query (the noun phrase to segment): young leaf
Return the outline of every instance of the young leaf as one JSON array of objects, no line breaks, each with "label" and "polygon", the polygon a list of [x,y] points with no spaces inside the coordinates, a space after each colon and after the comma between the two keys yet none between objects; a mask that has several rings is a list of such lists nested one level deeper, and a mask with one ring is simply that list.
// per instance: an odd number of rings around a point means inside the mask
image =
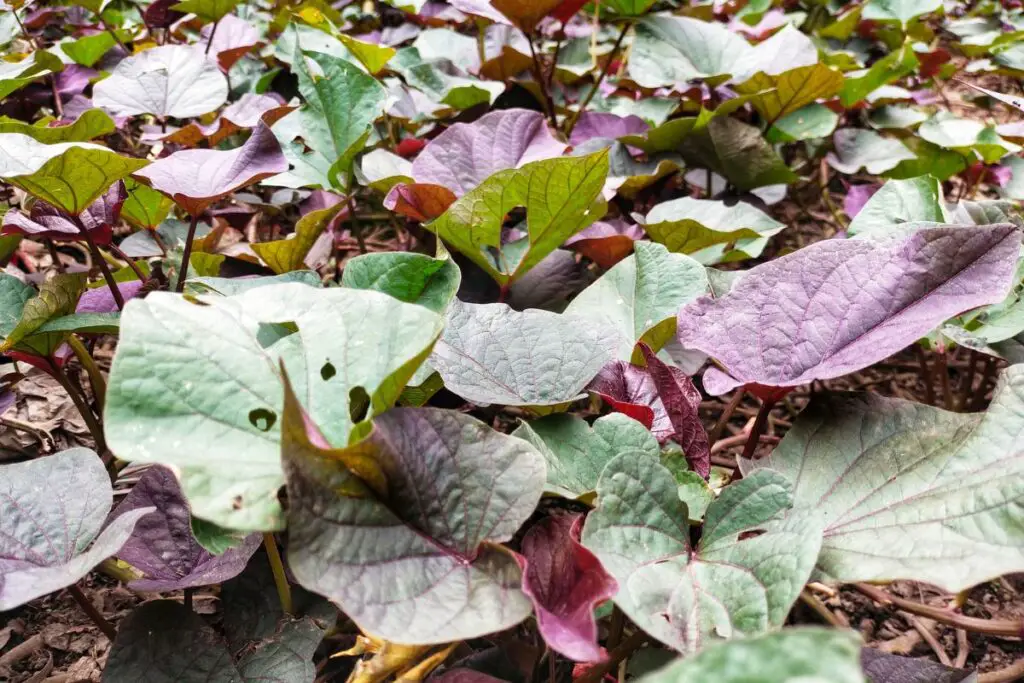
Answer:
[{"label": "young leaf", "polygon": [[675,318],[681,306],[708,292],[709,286],[705,269],[693,259],[681,254],[670,254],[663,245],[647,242],[636,242],[634,255],[621,261],[573,300],[566,310],[567,314],[579,316],[591,320],[595,328],[610,330],[618,335],[616,358],[626,360],[632,359],[636,344],[642,341],[657,351],[675,334]]},{"label": "young leaf", "polygon": [[[776,221],[749,204],[738,202],[730,206],[721,201],[683,197],[656,205],[651,209],[643,223],[644,230],[655,241],[663,244],[672,252],[691,254],[698,261],[705,263],[759,256],[769,237],[779,233],[786,225]],[[728,250],[730,244],[735,246]]]},{"label": "young leaf", "polygon": [[115,554],[128,538],[139,519],[150,512],[152,508],[136,509],[118,517],[100,532],[111,507],[113,495],[109,477],[98,455],[87,449],[77,448],[22,463],[3,465],[0,469],[0,574],[0,613],[77,582],[102,561]]},{"label": "young leaf", "polygon": [[679,151],[689,164],[711,169],[742,189],[749,190],[768,185],[792,183],[799,179],[764,139],[757,128],[736,119],[725,116],[720,116],[712,119],[703,127],[684,138]]},{"label": "young leaf", "polygon": [[[1024,366],[1011,366],[1004,372],[989,410],[983,414],[957,414],[922,405],[868,394],[836,394],[814,400],[770,457],[744,467],[769,467],[795,481],[795,504],[828,520],[816,573],[822,580],[842,582],[885,581],[905,578],[931,583],[956,592],[1001,575],[1020,571],[1024,564],[1024,519],[1018,502],[1024,490],[1020,441],[1024,436]],[[811,460],[820,466],[807,467]]]},{"label": "young leaf", "polygon": [[[821,542],[820,530],[810,515],[786,514],[792,503],[791,486],[784,477],[766,469],[726,487],[721,496],[708,507],[702,540],[696,548],[691,547],[686,506],[678,497],[676,478],[655,459],[619,456],[607,465],[598,484],[598,505],[587,517],[582,543],[594,552],[621,587],[614,600],[627,616],[652,636],[685,653],[693,653],[715,638],[749,637],[780,627],[811,573]],[[741,540],[744,533],[757,530],[764,532]]]},{"label": "young leaf", "polygon": [[718,683],[858,683],[865,683],[857,657],[861,647],[861,640],[854,631],[820,628],[801,627],[787,629],[781,632],[712,646],[694,656],[681,659],[671,665],[640,679],[639,683],[702,683],[709,680]]},{"label": "young leaf", "polygon": [[154,230],[164,222],[174,205],[173,201],[161,193],[131,178],[127,178],[124,182],[127,193],[127,197],[124,202],[121,214],[124,219],[136,227]]},{"label": "young leaf", "polygon": [[193,535],[189,508],[174,474],[165,467],[154,466],[147,469],[115,511],[118,516],[140,508],[155,508],[154,512],[147,515],[137,523],[130,537],[118,553],[118,558],[142,572],[143,578],[130,582],[129,587],[137,591],[166,592],[221,583],[239,574],[261,543],[260,534],[250,534],[237,546],[231,548],[219,555],[213,555],[199,545]]},{"label": "young leaf", "polygon": [[546,491],[569,498],[583,498],[594,492],[600,475],[607,463],[617,456],[626,453],[636,457],[660,457],[660,447],[656,439],[640,422],[621,414],[611,414],[597,419],[591,426],[578,416],[562,413],[556,413],[520,425],[512,434],[530,443],[544,456],[547,463],[547,480]]},{"label": "young leaf", "polygon": [[[521,573],[511,553],[497,544],[507,541],[532,512],[542,494],[545,461],[527,442],[498,433],[472,418],[456,412],[434,409],[396,408],[374,419],[374,431],[361,444],[333,451],[288,390],[285,400],[281,448],[289,492],[289,565],[299,584],[336,602],[367,633],[407,644],[434,644],[476,637],[514,626],[530,614],[530,602],[520,589]],[[357,450],[373,459],[386,476],[386,497],[352,472],[341,458]]]},{"label": "young leaf", "polygon": [[[608,171],[608,155],[602,152],[588,156],[559,158],[529,163],[521,168],[498,172],[454,203],[441,217],[424,226],[486,271],[501,285],[506,286],[522,276],[569,237],[579,232],[603,216],[607,206],[600,194]],[[506,214],[517,207],[526,208],[526,236],[512,242],[502,244],[502,229]]]},{"label": "young leaf", "polygon": [[88,143],[64,143],[49,145],[38,142],[31,137],[17,133],[0,134],[0,178],[69,214],[77,215],[106,192],[114,183],[149,164],[147,160],[124,157],[104,147]]},{"label": "young leaf", "polygon": [[565,241],[564,246],[585,256],[603,268],[610,269],[629,255],[634,250],[634,244],[644,236],[644,231],[639,226],[627,223],[622,220],[598,221]]},{"label": "young leaf", "polygon": [[820,62],[812,65],[798,67],[775,75],[768,75],[762,71],[735,87],[737,93],[751,96],[750,102],[767,124],[771,125],[783,117],[793,113],[818,100],[830,98],[838,93],[842,87],[844,80],[843,74]]},{"label": "young leaf", "polygon": [[83,272],[73,274],[58,274],[41,285],[38,295],[26,302],[14,327],[7,333],[3,342],[0,346],[0,351],[8,351],[24,341],[49,321],[74,312],[79,298],[85,288],[87,278]]},{"label": "young leaf", "polygon": [[531,527],[522,540],[522,554],[517,558],[523,570],[523,591],[533,601],[540,634],[553,650],[575,661],[594,662],[605,659],[604,651],[597,643],[598,630],[593,610],[601,603],[614,596],[618,589],[616,582],[601,565],[599,560],[579,542],[582,514],[551,516]]},{"label": "young leaf", "polygon": [[947,319],[972,308],[998,302],[1006,296],[1020,249],[1020,234],[1012,224],[969,228],[944,227],[921,230],[909,236],[881,243],[859,240],[826,240],[752,269],[726,294],[718,298],[703,297],[681,309],[677,322],[678,336],[683,346],[714,355],[729,374],[712,367],[704,373],[704,387],[715,396],[745,384],[788,387],[843,375],[868,366],[907,346]]},{"label": "young leaf", "polygon": [[93,101],[96,106],[120,116],[152,114],[162,117],[189,118],[208,113],[224,104],[228,96],[228,84],[217,64],[204,56],[202,48],[184,45],[165,45],[151,48],[123,59],[108,77],[95,85]]},{"label": "young leaf", "polygon": [[246,93],[238,101],[234,102],[222,110],[215,121],[207,125],[197,122],[193,122],[163,137],[166,141],[179,143],[188,147],[194,147],[205,138],[212,147],[241,129],[254,129],[261,121],[270,126],[295,109],[291,106],[284,105],[275,96]]},{"label": "young leaf", "polygon": [[236,190],[288,169],[288,164],[274,135],[265,124],[260,123],[245,144],[236,149],[228,151],[206,150],[182,150],[154,162],[134,175],[153,188],[171,197],[191,215],[198,216],[212,203]]},{"label": "young leaf", "polygon": [[194,515],[232,529],[257,530],[279,528],[283,521],[276,494],[283,480],[278,445],[283,392],[278,366],[282,359],[292,368],[292,379],[314,418],[324,425],[332,442],[347,443],[354,428],[369,428],[363,418],[390,408],[441,332],[441,318],[422,307],[403,303],[379,293],[344,288],[323,290],[292,282],[249,288],[233,297],[205,296],[199,306],[172,294],[156,293],[129,302],[123,314],[120,344],[111,369],[105,412],[105,426],[109,446],[123,460],[163,463],[180,469],[180,479]]},{"label": "young leaf", "polygon": [[532,162],[561,156],[567,147],[554,138],[542,114],[530,110],[513,109],[489,113],[471,124],[456,123],[428,144],[412,163],[412,176],[417,183],[427,183],[446,187],[459,197],[471,191],[497,172],[521,167]]},{"label": "young leaf", "polygon": [[442,313],[454,299],[461,282],[461,274],[457,265],[445,254],[443,258],[433,258],[422,254],[402,252],[362,254],[348,261],[343,272],[342,285],[356,289],[368,289],[382,292],[402,301],[423,306],[437,313]]},{"label": "young leaf", "polygon": [[85,241],[86,237],[79,227],[79,222],[96,244],[106,245],[111,242],[114,227],[118,223],[123,205],[127,198],[127,194],[124,183],[117,181],[106,192],[77,216],[78,222],[62,210],[43,201],[36,201],[27,215],[19,210],[8,211],[3,217],[2,233],[28,235],[60,241]]},{"label": "young leaf", "polygon": [[445,330],[435,349],[430,362],[443,378],[446,388],[468,401],[509,406],[555,406],[577,399],[584,387],[611,357],[613,343],[609,337],[585,319],[570,315],[561,315],[534,309],[518,312],[503,304],[466,304],[456,300],[450,305]]},{"label": "young leaf", "polygon": [[281,274],[304,269],[306,257],[324,231],[339,212],[345,207],[341,203],[329,208],[313,211],[305,215],[296,223],[294,234],[285,239],[251,244],[253,251],[277,274]]}]

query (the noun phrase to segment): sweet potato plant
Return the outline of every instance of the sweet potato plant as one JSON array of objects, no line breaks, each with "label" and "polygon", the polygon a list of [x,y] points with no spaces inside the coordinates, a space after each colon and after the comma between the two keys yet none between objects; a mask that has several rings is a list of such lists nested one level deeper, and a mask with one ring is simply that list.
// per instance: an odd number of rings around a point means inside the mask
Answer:
[{"label": "sweet potato plant", "polygon": [[[320,0],[4,0],[0,17],[0,200],[4,210],[0,240],[0,410],[4,430],[39,431],[19,413],[21,382],[44,376],[85,422],[90,446],[58,451],[50,441],[0,453],[0,612],[11,614],[67,590],[111,641],[102,679],[111,683],[313,681],[809,683],[1018,680],[1024,665],[986,673],[871,650],[827,602],[842,586],[932,623],[1002,638],[1022,637],[1022,624],[964,615],[967,589],[1024,570],[1024,364],[1024,278],[1017,201],[1024,198],[1020,78],[1024,70],[1024,17],[1019,2],[914,0],[410,0],[335,2]],[[132,613],[112,621],[88,597],[94,581],[121,582],[140,596]],[[913,581],[962,597],[939,607],[893,594],[890,582]],[[885,383],[893,361],[910,370],[910,390]]]}]

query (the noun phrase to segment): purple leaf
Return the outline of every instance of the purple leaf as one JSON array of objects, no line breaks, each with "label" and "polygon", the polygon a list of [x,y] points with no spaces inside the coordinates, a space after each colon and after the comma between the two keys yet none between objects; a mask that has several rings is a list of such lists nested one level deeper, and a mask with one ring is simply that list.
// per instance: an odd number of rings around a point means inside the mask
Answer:
[{"label": "purple leaf", "polygon": [[590,259],[607,270],[632,253],[635,241],[643,238],[645,234],[641,227],[617,218],[606,221],[599,221],[565,241],[565,245]]},{"label": "purple leaf", "polygon": [[172,197],[180,206],[193,216],[197,216],[214,201],[236,190],[267,177],[288,171],[288,163],[277,140],[267,125],[261,122],[244,145],[231,151],[220,151],[203,149],[179,151],[136,172],[135,176],[157,190]]},{"label": "purple leaf", "polygon": [[[104,286],[88,289],[80,297],[76,307],[75,313],[114,313],[120,310],[108,286]],[[137,280],[117,283],[118,289],[125,301],[133,298],[138,295],[144,283]]]},{"label": "purple leaf", "polygon": [[523,569],[523,590],[533,601],[540,633],[552,649],[575,661],[594,662],[606,659],[606,655],[597,642],[598,633],[594,610],[600,603],[614,596],[618,588],[616,581],[605,570],[596,556],[579,543],[582,521],[581,514],[548,517],[532,527],[523,538],[520,564]]},{"label": "purple leaf", "polygon": [[[208,139],[211,147],[240,130],[255,128],[261,121],[270,126],[292,111],[294,107],[284,105],[276,96],[247,93],[224,109],[215,121],[209,124],[194,122],[167,135],[159,134],[158,139],[177,143],[191,147],[196,146],[202,139]],[[144,134],[143,141],[148,138]]]},{"label": "purple leaf", "polygon": [[171,9],[173,5],[177,5],[179,0],[154,0],[146,9],[143,14],[143,18],[146,25],[151,28],[169,28],[172,24],[186,16],[186,13]]},{"label": "purple leaf", "polygon": [[710,449],[707,435],[698,413],[701,395],[692,382],[680,369],[662,362],[645,343],[638,345],[647,364],[645,369],[623,361],[615,361],[606,365],[588,387],[589,391],[597,394],[615,410],[642,422],[661,443],[671,439],[681,446],[692,469],[706,479],[710,471]]},{"label": "purple leaf", "polygon": [[118,553],[118,557],[142,572],[145,577],[128,584],[133,590],[163,592],[221,583],[240,574],[262,540],[259,534],[251,534],[238,546],[229,549],[220,555],[212,555],[197,542],[192,533],[190,511],[176,478],[168,468],[153,466],[148,469],[115,511],[116,516],[140,508],[156,508],[156,512],[145,517],[137,523],[131,536]]},{"label": "purple leaf", "polygon": [[111,508],[113,494],[108,474],[98,455],[88,449],[76,448],[22,463],[3,465],[0,480],[0,613],[75,583],[102,561],[115,554],[128,538],[139,518],[151,512],[152,508],[134,510],[119,516],[100,532]]},{"label": "purple leaf", "polygon": [[93,69],[76,64],[67,64],[63,70],[54,76],[56,89],[62,98],[70,98],[82,94],[89,84],[91,79],[97,77],[99,72]]},{"label": "purple leaf", "polygon": [[567,147],[553,136],[542,114],[530,110],[512,109],[493,112],[470,124],[457,123],[429,143],[413,162],[413,177],[416,182],[445,186],[457,196],[467,193],[496,172],[522,166],[530,162],[561,156]]},{"label": "purple leaf", "polygon": [[224,72],[228,72],[236,62],[260,42],[260,34],[258,30],[246,21],[230,13],[225,15],[215,24],[207,24],[201,31],[201,38],[199,43],[208,54],[215,55],[219,65]]},{"label": "purple leaf", "polygon": [[847,216],[851,219],[858,215],[868,201],[881,187],[881,185],[875,184],[851,185],[844,200],[843,208]]},{"label": "purple leaf", "polygon": [[439,676],[433,676],[428,679],[429,683],[506,683],[505,679],[499,679],[485,673],[466,668],[449,669]]},{"label": "purple leaf", "polygon": [[649,125],[641,118],[635,115],[631,115],[623,117],[611,113],[597,112],[585,112],[580,117],[572,131],[570,142],[574,147],[592,139],[616,139],[626,135],[642,135],[649,129]]},{"label": "purple leaf", "polygon": [[1003,300],[1009,289],[1020,246],[1020,234],[1013,225],[926,228],[906,237],[881,243],[857,239],[823,241],[749,270],[722,298],[703,297],[682,308],[677,319],[678,338],[684,347],[700,350],[716,358],[729,373],[711,367],[704,374],[705,390],[716,396],[742,385],[793,387],[818,379],[834,378],[867,367],[906,347],[949,318],[967,310]]},{"label": "purple leaf", "polygon": [[[12,210],[4,215],[2,234],[15,234],[30,235],[62,241],[77,241],[86,239],[69,214],[41,200],[35,203],[27,215],[19,210]],[[119,221],[122,206],[127,198],[127,193],[123,182],[118,181],[79,215],[80,222],[91,234],[94,241],[99,244],[110,244],[113,226]]]},{"label": "purple leaf", "polygon": [[511,25],[512,22],[501,12],[494,7],[489,0],[449,0],[449,4],[453,7],[465,13],[489,19],[497,23]]},{"label": "purple leaf", "polygon": [[411,184],[399,184],[393,187],[384,200],[385,208],[417,221],[422,222],[427,222],[439,217],[457,200],[456,195],[448,188],[440,185],[425,183],[415,183]]},{"label": "purple leaf", "polygon": [[898,656],[865,647],[861,652],[861,665],[869,683],[965,683],[976,680],[976,675],[972,670],[955,669],[924,659]]},{"label": "purple leaf", "polygon": [[0,389],[0,415],[2,415],[15,405],[17,397],[14,391],[8,388]]}]

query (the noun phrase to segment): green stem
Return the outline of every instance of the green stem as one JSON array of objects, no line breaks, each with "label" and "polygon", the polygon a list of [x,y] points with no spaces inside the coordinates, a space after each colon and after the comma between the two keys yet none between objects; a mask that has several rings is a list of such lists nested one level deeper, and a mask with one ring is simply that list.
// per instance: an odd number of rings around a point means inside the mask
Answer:
[{"label": "green stem", "polygon": [[93,392],[96,398],[97,406],[101,412],[105,402],[106,385],[102,374],[91,355],[84,345],[76,336],[72,334],[67,338],[67,342],[74,353],[76,357],[85,369],[89,377]]},{"label": "green stem", "polygon": [[537,53],[532,35],[527,35],[529,45],[532,58],[532,70],[538,87],[541,91],[542,97],[542,102],[546,114],[551,122],[552,126],[557,128],[557,122],[554,104],[547,87],[547,82],[543,75],[538,53]]},{"label": "green stem", "polygon": [[292,598],[290,588],[281,557],[276,542],[272,533],[264,533],[263,537],[264,541],[264,546],[268,556],[279,598],[282,609],[286,614],[290,615],[294,613]]},{"label": "green stem", "polygon": [[600,87],[610,70],[611,65],[614,61],[631,24],[627,23],[623,27],[615,43],[597,80],[579,107],[576,113],[570,119],[565,131],[567,137],[571,134],[576,124]]},{"label": "green stem", "polygon": [[196,230],[198,221],[198,215],[192,215],[188,233],[176,284],[175,291],[179,293],[183,293],[186,278]]},{"label": "green stem", "polygon": [[148,278],[142,272],[134,260],[133,260],[122,251],[119,247],[112,243],[108,247],[118,258],[126,262],[129,267],[130,267],[141,282],[145,282]]}]

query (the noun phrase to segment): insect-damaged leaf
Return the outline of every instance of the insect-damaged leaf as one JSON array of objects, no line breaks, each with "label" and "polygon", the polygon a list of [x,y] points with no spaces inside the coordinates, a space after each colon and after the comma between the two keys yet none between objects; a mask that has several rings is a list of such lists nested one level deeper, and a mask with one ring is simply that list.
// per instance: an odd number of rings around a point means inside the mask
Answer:
[{"label": "insect-damaged leaf", "polygon": [[607,463],[620,454],[629,453],[635,457],[650,456],[658,459],[661,447],[649,430],[635,419],[619,414],[611,414],[597,419],[591,426],[578,416],[562,413],[557,413],[522,424],[513,434],[533,444],[547,461],[547,480],[546,491],[570,498],[582,498],[594,492],[601,473]]},{"label": "insect-damaged leaf", "polygon": [[105,147],[89,143],[62,143],[50,145],[41,143],[31,137],[17,133],[0,134],[0,179],[22,189],[36,197],[67,213],[77,215],[105,193],[112,184],[149,164],[148,160],[123,157]]},{"label": "insect-damaged leaf", "polygon": [[31,600],[76,583],[98,564],[117,552],[130,535],[136,522],[153,508],[134,510],[118,517],[100,532],[111,508],[113,494],[109,477],[98,455],[87,449],[77,448],[22,463],[3,465],[0,471],[0,612],[12,609]]},{"label": "insect-damaged leaf", "polygon": [[597,642],[598,629],[593,611],[600,603],[612,597],[618,589],[616,582],[605,570],[593,553],[579,543],[582,515],[572,514],[548,517],[531,527],[522,540],[522,554],[517,558],[524,572],[523,590],[534,602],[539,632],[552,649],[575,661],[592,662],[605,659],[605,654]]},{"label": "insect-damaged leaf", "polygon": [[1020,233],[1012,224],[964,228],[944,227],[921,230],[907,237],[879,243],[862,240],[833,239],[818,243],[749,270],[726,295],[716,298],[704,297],[682,308],[677,321],[678,338],[684,347],[701,350],[717,359],[729,374],[712,367],[704,373],[704,387],[715,396],[747,383],[782,388],[840,376],[868,366],[909,345],[947,319],[969,309],[1001,301],[1007,294],[1020,248]]},{"label": "insect-damaged leaf", "polygon": [[199,149],[179,151],[153,163],[135,175],[153,188],[166,194],[192,215],[198,215],[213,202],[236,190],[288,169],[288,164],[274,135],[265,124],[260,123],[245,144],[235,150],[225,151]]},{"label": "insect-damaged leaf", "polygon": [[221,583],[239,574],[261,542],[260,534],[250,534],[241,544],[218,555],[212,555],[197,542],[193,535],[189,508],[174,474],[165,467],[155,466],[147,469],[115,511],[116,516],[143,507],[157,509],[137,523],[131,536],[118,553],[118,557],[143,573],[143,577],[128,584],[133,590],[165,592]]},{"label": "insect-damaged leaf", "polygon": [[848,630],[800,627],[758,637],[714,645],[692,657],[687,657],[640,679],[638,683],[702,683],[709,681],[722,683],[865,683],[857,657],[861,647],[860,639],[855,632]]},{"label": "insect-damaged leaf", "polygon": [[[288,486],[289,565],[299,584],[336,602],[363,630],[381,638],[411,645],[441,643],[479,636],[513,626],[530,614],[530,602],[520,589],[521,573],[511,552],[501,547],[530,515],[541,496],[545,475],[544,459],[527,442],[494,431],[467,415],[437,409],[395,408],[374,419],[374,429],[364,442],[334,451],[289,392],[286,398],[282,429],[282,453]],[[357,477],[342,461],[357,454],[370,456],[386,478],[386,494]]]},{"label": "insect-damaged leaf", "polygon": [[164,463],[179,468],[182,486],[194,515],[233,529],[260,530],[280,527],[283,521],[276,494],[283,481],[278,446],[283,392],[278,365],[284,359],[302,401],[333,443],[347,443],[354,429],[369,429],[364,417],[379,413],[392,405],[441,332],[442,318],[422,307],[404,303],[380,293],[343,288],[323,290],[297,283],[282,283],[248,289],[234,296],[207,295],[199,306],[173,294],[157,293],[128,303],[123,314],[120,345],[111,370],[105,412],[106,435],[111,449],[124,460]]},{"label": "insect-damaged leaf", "polygon": [[1011,366],[1004,372],[989,410],[983,414],[958,414],[923,405],[866,394],[838,394],[814,400],[771,456],[753,466],[772,468],[794,481],[796,507],[811,509],[828,522],[816,574],[827,581],[884,581],[906,578],[935,584],[956,592],[1000,575],[1020,571],[1024,564],[1024,518],[1018,501],[1024,493],[1022,446],[1024,426],[1024,366]]},{"label": "insect-damaged leaf", "polygon": [[[609,169],[607,152],[600,152],[589,156],[552,159],[530,163],[521,168],[498,172],[454,203],[441,217],[424,226],[486,271],[501,285],[507,285],[519,278],[572,235],[582,230],[603,216],[607,206],[600,194]],[[516,207],[526,207],[526,236],[503,244],[502,230],[506,215]]]},{"label": "insect-damaged leaf", "polygon": [[[669,646],[690,654],[714,639],[751,636],[780,627],[811,573],[821,542],[820,529],[809,515],[786,513],[792,505],[791,484],[780,475],[766,469],[730,485],[708,506],[700,545],[691,547],[686,505],[679,499],[677,480],[655,459],[629,455],[619,456],[607,465],[598,484],[598,506],[588,515],[583,534],[584,545],[594,552],[620,585],[614,602],[640,627]],[[740,540],[741,535],[756,530],[764,533]]]},{"label": "insect-damaged leaf", "polygon": [[579,397],[584,387],[612,356],[613,343],[608,335],[584,318],[534,309],[518,312],[503,304],[467,304],[455,299],[450,306],[445,331],[429,361],[443,377],[446,388],[465,399],[476,403],[512,406],[549,406],[563,404]]}]

